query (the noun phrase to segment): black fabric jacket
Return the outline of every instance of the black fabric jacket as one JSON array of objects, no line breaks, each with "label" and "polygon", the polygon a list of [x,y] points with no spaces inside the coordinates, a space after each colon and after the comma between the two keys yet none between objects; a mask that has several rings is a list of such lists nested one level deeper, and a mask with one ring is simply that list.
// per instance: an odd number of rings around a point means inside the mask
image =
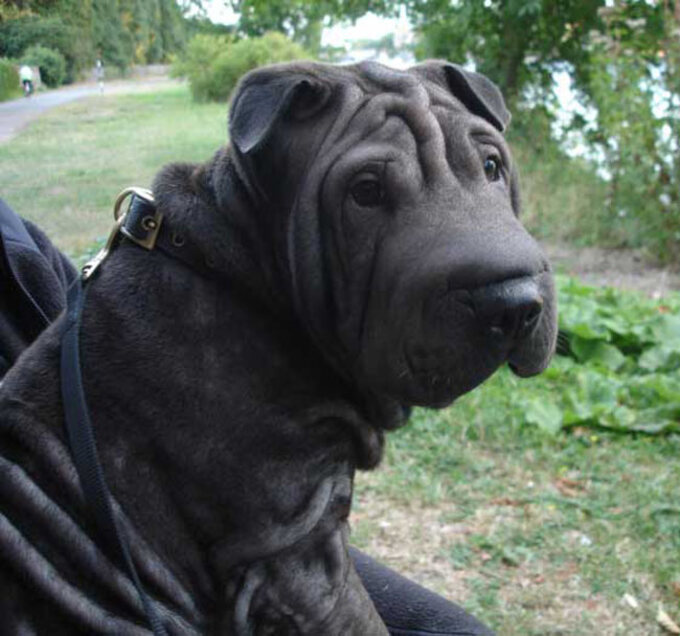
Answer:
[{"label": "black fabric jacket", "polygon": [[44,233],[31,223],[21,218],[0,198],[0,379],[13,364],[24,349],[56,318],[66,305],[66,290],[76,275],[76,270],[67,258],[53,246]]}]

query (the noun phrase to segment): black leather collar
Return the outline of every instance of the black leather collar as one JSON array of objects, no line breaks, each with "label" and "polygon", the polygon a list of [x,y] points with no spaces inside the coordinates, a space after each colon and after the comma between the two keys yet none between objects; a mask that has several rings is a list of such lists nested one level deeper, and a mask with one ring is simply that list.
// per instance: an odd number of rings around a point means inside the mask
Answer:
[{"label": "black leather collar", "polygon": [[154,201],[133,193],[129,208],[125,215],[120,231],[124,238],[122,244],[130,242],[149,250],[158,249],[166,255],[179,261],[204,277],[213,278],[218,274],[213,260],[202,251],[194,241],[180,230],[174,229],[166,218],[158,211]]},{"label": "black leather collar", "polygon": [[[123,191],[117,200],[114,209],[115,224],[104,247],[89,261],[82,267],[82,278],[84,283],[88,281],[107,258],[113,249],[120,245],[133,244],[148,250],[158,249],[166,255],[177,260],[201,276],[214,279],[221,273],[216,269],[214,260],[204,253],[194,241],[180,230],[173,228],[158,209],[150,191],[139,188],[130,188]],[[129,206],[126,212],[121,212],[121,205],[130,196]]]}]

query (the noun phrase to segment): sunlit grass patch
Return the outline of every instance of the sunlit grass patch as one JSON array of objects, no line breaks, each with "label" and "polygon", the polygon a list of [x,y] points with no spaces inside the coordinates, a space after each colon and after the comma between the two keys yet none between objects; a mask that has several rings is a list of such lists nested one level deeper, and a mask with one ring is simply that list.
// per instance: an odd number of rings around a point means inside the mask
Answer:
[{"label": "sunlit grass patch", "polygon": [[226,105],[198,105],[192,102],[186,86],[166,88],[162,92],[130,95],[95,96],[56,109],[41,117],[9,142],[0,146],[0,195],[18,212],[44,229],[59,247],[73,254],[81,253],[98,238],[106,234],[112,222],[112,204],[118,192],[129,185],[149,186],[153,177],[164,164],[175,161],[205,161],[226,141]]}]

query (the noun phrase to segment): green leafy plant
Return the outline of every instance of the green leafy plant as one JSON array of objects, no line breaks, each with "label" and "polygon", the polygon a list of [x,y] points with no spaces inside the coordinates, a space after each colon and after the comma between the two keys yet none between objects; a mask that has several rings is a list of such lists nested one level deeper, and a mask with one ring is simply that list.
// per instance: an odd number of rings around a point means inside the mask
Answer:
[{"label": "green leafy plant", "polygon": [[559,354],[546,374],[546,379],[535,384],[521,399],[525,404],[526,421],[553,433],[565,428],[588,426],[622,432],[655,433],[680,432],[680,298],[673,296],[660,301],[649,300],[634,293],[586,286],[573,279],[559,277],[560,333]]}]

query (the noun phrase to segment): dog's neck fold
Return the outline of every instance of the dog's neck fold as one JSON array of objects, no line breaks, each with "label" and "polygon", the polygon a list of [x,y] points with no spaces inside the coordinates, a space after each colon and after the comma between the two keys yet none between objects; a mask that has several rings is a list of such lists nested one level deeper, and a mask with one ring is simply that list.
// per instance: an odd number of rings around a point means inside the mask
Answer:
[{"label": "dog's neck fold", "polygon": [[374,428],[381,430],[392,430],[404,424],[408,418],[409,410],[397,401],[356,385],[347,358],[336,355],[338,349],[330,344],[334,334],[319,334],[308,324],[304,309],[296,300],[298,292],[289,261],[294,255],[290,255],[289,232],[291,210],[283,209],[285,204],[273,202],[264,197],[246,160],[230,147],[223,147],[208,163],[197,165],[170,165],[160,173],[154,184],[154,192],[160,208],[172,223],[190,226],[188,231],[196,234],[196,241],[204,245],[209,257],[218,264],[219,273],[257,305],[284,321],[293,329],[305,332],[310,346],[315,347],[353,395],[352,401]]}]

